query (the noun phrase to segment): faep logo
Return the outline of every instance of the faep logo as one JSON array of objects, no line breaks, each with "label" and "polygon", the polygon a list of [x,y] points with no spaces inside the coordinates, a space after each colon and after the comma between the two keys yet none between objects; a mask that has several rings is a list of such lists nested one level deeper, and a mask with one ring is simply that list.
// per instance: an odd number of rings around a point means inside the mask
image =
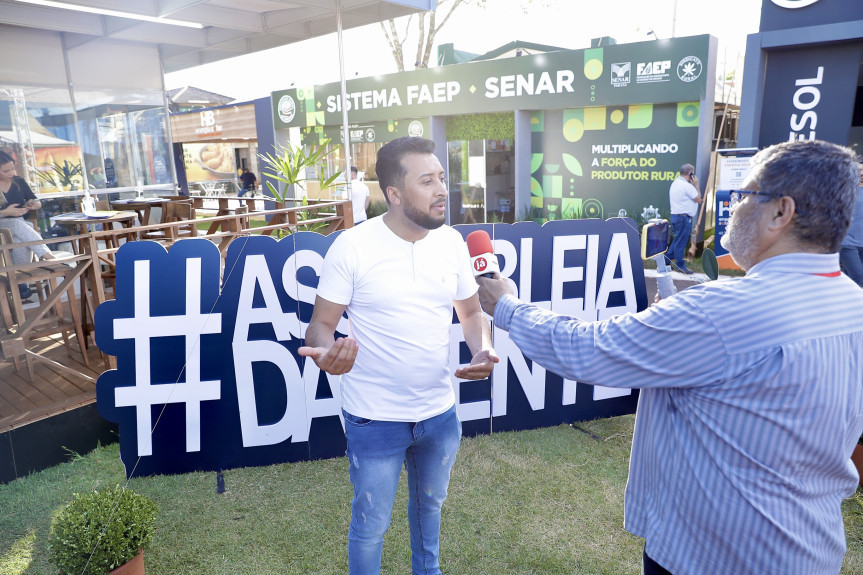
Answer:
[{"label": "faep logo", "polygon": [[671,65],[671,60],[659,61],[638,63],[636,69],[636,83],[643,83],[666,82],[670,80],[670,76],[669,72]]},{"label": "faep logo", "polygon": [[796,9],[806,7],[814,4],[820,0],[771,0],[773,4],[782,8],[791,9]]},{"label": "faep logo", "polygon": [[296,106],[292,97],[288,95],[285,95],[280,98],[278,106],[278,112],[280,120],[285,123],[290,123],[294,118],[296,110]]}]

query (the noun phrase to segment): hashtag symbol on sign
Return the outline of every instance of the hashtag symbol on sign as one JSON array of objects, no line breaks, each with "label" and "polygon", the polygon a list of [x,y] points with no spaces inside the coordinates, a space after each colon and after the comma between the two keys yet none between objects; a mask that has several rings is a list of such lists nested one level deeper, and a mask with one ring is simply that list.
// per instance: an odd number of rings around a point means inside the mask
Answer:
[{"label": "hashtag symbol on sign", "polygon": [[[152,455],[152,427],[151,406],[173,403],[185,403],[186,452],[200,451],[200,402],[220,399],[220,380],[201,381],[201,355],[198,341],[201,335],[221,333],[221,313],[201,313],[201,258],[186,259],[185,310],[184,315],[164,316],[150,316],[150,260],[138,260],[134,262],[134,317],[114,319],[115,339],[134,339],[135,385],[115,388],[115,407],[136,407],[137,448],[139,457]],[[172,382],[153,385],[150,372],[151,338],[183,336],[185,341],[185,382]]]}]

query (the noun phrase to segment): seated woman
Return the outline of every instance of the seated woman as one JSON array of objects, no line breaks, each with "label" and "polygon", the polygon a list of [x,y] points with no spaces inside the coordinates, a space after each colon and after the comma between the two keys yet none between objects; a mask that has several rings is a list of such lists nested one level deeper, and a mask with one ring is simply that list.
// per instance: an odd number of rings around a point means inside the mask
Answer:
[{"label": "seated woman", "polygon": [[[0,226],[10,230],[14,243],[21,243],[41,240],[42,236],[23,218],[29,211],[39,209],[41,205],[26,181],[15,174],[15,167],[13,159],[6,153],[0,150]],[[30,262],[33,253],[41,260],[52,260],[58,258],[43,244],[28,247],[16,248],[12,249],[12,260],[15,265]],[[26,299],[32,292],[27,284],[22,284],[19,288],[22,298]]]}]

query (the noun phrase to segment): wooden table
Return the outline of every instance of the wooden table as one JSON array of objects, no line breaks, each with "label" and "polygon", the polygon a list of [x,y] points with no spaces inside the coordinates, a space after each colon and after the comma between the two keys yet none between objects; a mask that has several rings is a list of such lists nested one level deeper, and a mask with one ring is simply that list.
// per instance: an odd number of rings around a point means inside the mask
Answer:
[{"label": "wooden table", "polygon": [[[231,207],[230,202],[235,201],[244,202],[248,208],[248,212],[252,212],[255,206],[255,201],[260,200],[267,200],[274,201],[269,197],[251,197],[247,194],[243,196],[227,196],[219,195],[191,196],[187,197],[193,202],[194,209],[199,210],[203,208],[204,200],[218,200],[218,205],[217,216],[233,215],[235,208]],[[239,231],[225,229],[224,225],[230,225],[230,222],[224,221],[215,221],[210,224],[207,234],[212,234],[217,232],[220,228],[225,231]]]},{"label": "wooden table", "polygon": [[166,198],[156,197],[151,198],[140,198],[116,200],[111,202],[112,208],[119,210],[133,210],[138,213],[138,217],[140,225],[145,226],[150,224],[150,215],[152,207],[157,207],[164,209],[166,204],[171,200]]},{"label": "wooden table", "polygon": [[[71,235],[79,234],[84,236],[89,233],[88,226],[96,224],[113,227],[115,223],[120,223],[123,228],[132,228],[138,215],[136,211],[117,211],[115,212],[104,212],[100,215],[88,216],[80,212],[61,214],[56,216],[52,219],[57,223],[68,229]],[[111,235],[105,236],[106,248],[115,250],[105,257],[101,257],[97,254],[92,254],[94,266],[104,262],[110,268],[106,275],[110,278],[114,277],[113,271],[115,267],[114,254],[119,245],[119,236]],[[81,254],[86,251],[85,247],[86,242],[82,241],[74,248],[77,254]],[[136,232],[130,232],[126,237],[126,241],[138,240]]]},{"label": "wooden table", "polygon": [[134,211],[115,211],[113,212],[103,212],[93,216],[88,216],[80,212],[61,214],[53,217],[53,220],[69,230],[70,234],[74,235],[78,234],[85,235],[89,233],[87,226],[97,224],[113,226],[114,223],[119,223],[125,228],[130,228],[134,226],[134,220],[138,217],[138,213]]},{"label": "wooden table", "polygon": [[[123,228],[132,228],[138,215],[135,211],[119,211],[115,212],[99,212],[94,216],[88,216],[80,212],[67,213],[54,216],[53,221],[67,229],[71,235],[82,235],[78,242],[73,242],[73,248],[78,255],[85,254],[92,250],[99,251],[89,231],[88,226],[96,224],[113,227],[115,223],[120,223]],[[104,289],[101,282],[105,276],[113,282],[115,278],[115,250],[103,257],[96,253],[90,253],[92,263],[86,274],[90,289],[86,289],[82,285],[81,294],[81,316],[84,320],[84,326],[85,340],[94,327],[95,323],[89,324],[87,320],[94,321],[94,315],[96,307],[104,298]],[[119,248],[119,236],[106,236],[106,248]],[[127,237],[127,241],[137,239],[137,235],[132,231]],[[101,272],[101,263],[106,263],[109,269],[106,273]],[[97,301],[94,302],[91,293],[95,293]],[[113,360],[109,360],[109,364],[113,364]]]}]

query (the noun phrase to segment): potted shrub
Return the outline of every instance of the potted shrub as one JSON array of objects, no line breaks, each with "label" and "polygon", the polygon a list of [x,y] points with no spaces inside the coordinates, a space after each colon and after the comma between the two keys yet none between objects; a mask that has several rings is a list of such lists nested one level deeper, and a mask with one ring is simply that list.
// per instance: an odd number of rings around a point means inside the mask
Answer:
[{"label": "potted shrub", "polygon": [[77,493],[71,502],[57,513],[51,524],[49,542],[49,552],[51,560],[63,573],[79,575],[98,575],[130,573],[144,574],[143,550],[152,540],[157,512],[155,504],[148,498],[123,487],[117,486],[81,495]]}]

